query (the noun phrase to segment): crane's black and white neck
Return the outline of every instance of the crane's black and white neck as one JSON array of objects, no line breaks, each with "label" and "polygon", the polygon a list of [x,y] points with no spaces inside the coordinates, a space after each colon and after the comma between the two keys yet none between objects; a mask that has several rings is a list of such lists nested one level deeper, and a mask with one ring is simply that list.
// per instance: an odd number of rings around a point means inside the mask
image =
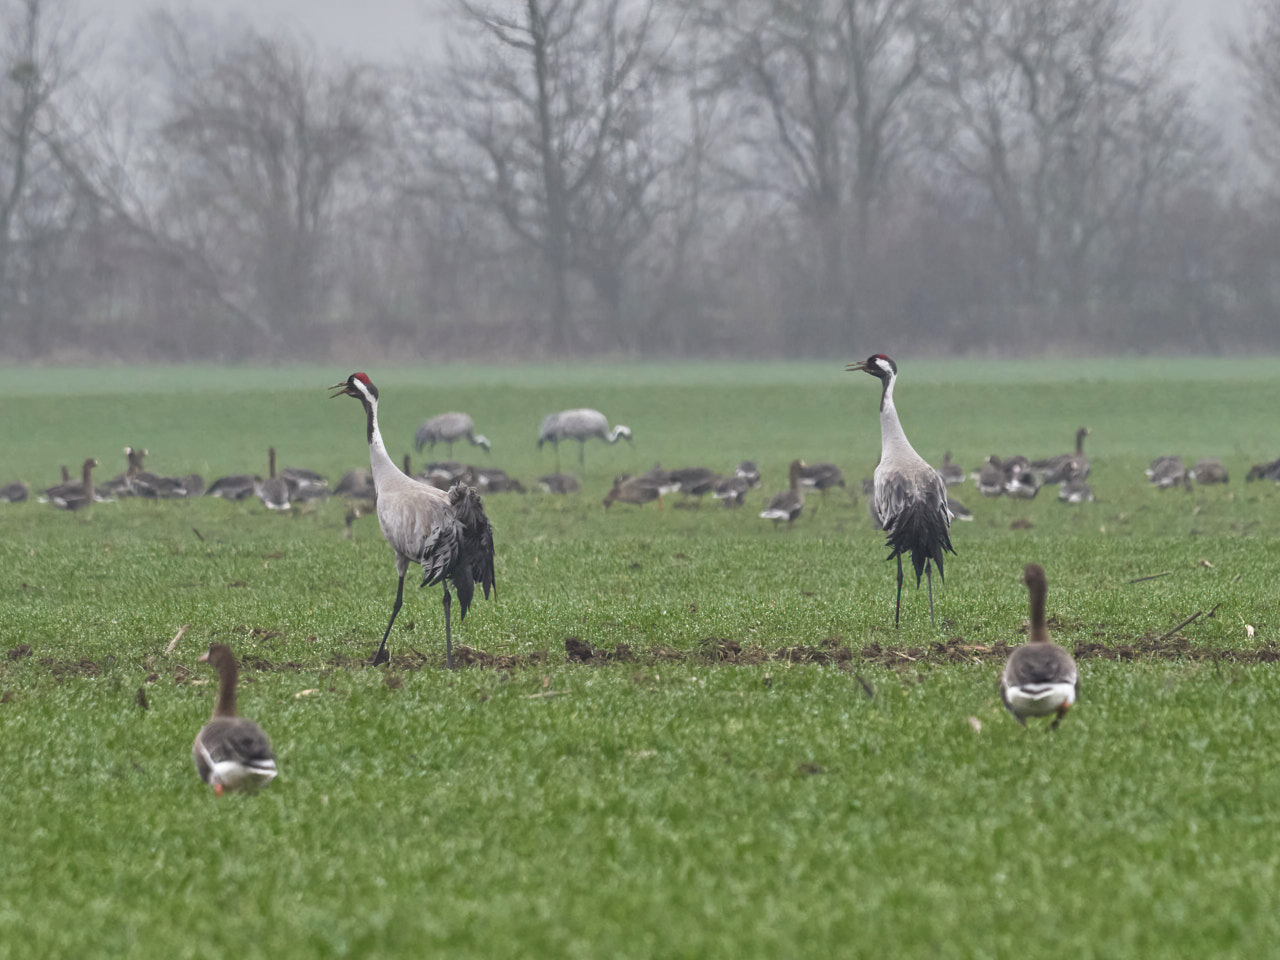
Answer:
[{"label": "crane's black and white neck", "polygon": [[446,491],[406,476],[390,458],[378,426],[377,413],[379,395],[376,387],[365,373],[356,373],[334,387],[332,397],[351,396],[361,401],[366,413],[366,431],[372,477],[376,495],[376,510],[383,535],[395,553],[398,584],[393,610],[380,645],[372,660],[374,664],[388,662],[387,639],[402,604],[404,579],[410,563],[420,564],[424,575],[422,586],[443,585],[447,666],[452,669],[450,612],[452,600],[450,585],[457,592],[460,606],[460,620],[464,620],[472,599],[475,583],[479,581],[487,599],[494,586],[494,553],[492,533],[480,495],[466,483],[457,483]]},{"label": "crane's black and white neck", "polygon": [[868,373],[881,381],[880,421],[882,445],[880,461],[874,472],[875,514],[883,525],[891,552],[888,559],[897,559],[897,598],[895,608],[895,628],[899,623],[903,574],[901,557],[904,552],[910,552],[919,587],[922,574],[927,577],[931,623],[934,619],[931,580],[932,565],[936,563],[942,580],[944,552],[955,553],[949,539],[949,526],[952,516],[943,479],[913,448],[903,431],[894,401],[894,389],[898,372],[897,364],[885,354],[876,354],[863,361],[847,365],[846,370]]}]

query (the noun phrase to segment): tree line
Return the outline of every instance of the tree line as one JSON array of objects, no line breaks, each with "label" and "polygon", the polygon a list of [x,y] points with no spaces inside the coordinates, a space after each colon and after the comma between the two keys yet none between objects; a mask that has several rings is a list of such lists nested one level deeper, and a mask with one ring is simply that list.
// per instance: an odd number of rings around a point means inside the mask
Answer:
[{"label": "tree line", "polygon": [[128,43],[127,68],[103,83],[103,57],[71,0],[0,0],[0,355],[10,360],[273,360],[358,354],[416,359],[584,356],[811,356],[879,351],[956,354],[1243,351],[1280,348],[1276,191],[1280,184],[1280,0],[1263,0],[1246,30],[1223,45],[1249,135],[1225,137],[1171,47],[1142,20],[1135,0],[449,0],[445,56],[385,64],[323,54],[306,35],[156,11]]}]

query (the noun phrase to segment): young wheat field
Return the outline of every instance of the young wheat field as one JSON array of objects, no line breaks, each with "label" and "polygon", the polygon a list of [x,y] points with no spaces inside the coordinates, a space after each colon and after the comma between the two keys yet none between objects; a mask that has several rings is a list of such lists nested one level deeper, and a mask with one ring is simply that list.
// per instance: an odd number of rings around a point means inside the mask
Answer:
[{"label": "young wheat field", "polygon": [[[363,666],[385,629],[397,581],[392,556],[372,515],[346,523],[339,497],[274,515],[256,501],[122,499],[70,514],[36,502],[36,492],[94,455],[99,482],[125,470],[124,445],[147,447],[146,468],[160,475],[267,473],[267,452],[330,477],[369,464],[361,405],[325,391],[350,368],[7,369],[0,390],[0,484],[26,479],[32,499],[0,506],[0,957],[533,957],[568,958],[1269,956],[1280,939],[1277,774],[1280,744],[1280,484],[1244,481],[1250,464],[1280,457],[1280,360],[900,362],[895,402],[914,448],[936,465],[946,449],[969,471],[989,454],[1043,457],[1069,452],[1083,425],[1096,502],[1066,507],[1049,486],[1035,500],[984,499],[970,482],[950,490],[976,517],[952,524],[945,585],[934,578],[935,624],[908,568],[900,627],[894,630],[894,570],[860,489],[879,458],[878,382],[842,369],[854,355],[827,363],[366,368],[381,392],[380,425],[393,458],[409,452],[419,422],[445,410],[467,410],[493,447],[455,446],[456,460],[505,468],[531,490],[485,497],[496,540],[497,599],[480,597],[453,634],[458,670],[445,671],[442,597],[411,569],[387,667]],[[1020,726],[1002,708],[995,684],[1005,652],[1026,637],[1025,563],[1045,566],[1051,634],[1079,659],[1082,696],[1056,731]],[[193,769],[190,743],[213,709],[217,677],[195,659],[213,642],[229,643],[241,663],[240,710],[271,735],[281,773],[261,794],[216,796]],[[765,482],[739,510],[669,494],[658,504],[601,506],[615,474],[698,465],[729,473],[742,458],[759,462]],[[632,429],[634,441],[559,451],[583,491],[552,497],[534,482],[557,467],[554,450],[534,446],[544,413],[585,405]],[[792,529],[757,517],[796,457],[839,464],[849,486],[809,497]],[[1153,457],[1221,458],[1229,484],[1157,491],[1142,474]]]}]

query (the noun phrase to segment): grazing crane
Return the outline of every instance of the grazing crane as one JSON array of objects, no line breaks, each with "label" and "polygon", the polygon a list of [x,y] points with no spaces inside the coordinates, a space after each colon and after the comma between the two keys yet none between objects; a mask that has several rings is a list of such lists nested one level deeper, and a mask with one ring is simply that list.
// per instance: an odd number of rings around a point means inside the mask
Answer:
[{"label": "grazing crane", "polygon": [[1077,668],[1073,658],[1066,650],[1050,640],[1045,618],[1045,605],[1047,586],[1044,569],[1036,564],[1027,564],[1024,570],[1024,583],[1028,586],[1030,606],[1030,630],[1027,643],[1016,648],[1009,656],[1000,678],[999,686],[1002,701],[1011,714],[1024,726],[1027,716],[1056,716],[1049,728],[1054,730],[1078,697],[1080,683]]},{"label": "grazing crane", "polygon": [[252,791],[271,782],[278,774],[276,760],[266,734],[257,723],[237,715],[236,704],[237,662],[228,646],[214,643],[197,662],[208,663],[217,669],[220,677],[218,698],[210,720],[198,733],[192,748],[193,761],[202,780],[213,787],[216,795],[221,797],[224,791],[241,789]]},{"label": "grazing crane", "polygon": [[256,483],[254,492],[267,509],[278,511],[286,511],[290,509],[291,492],[289,483],[281,476],[276,475],[276,452],[273,446],[269,448],[269,479]]},{"label": "grazing crane", "polygon": [[460,606],[460,621],[464,621],[473,597],[475,581],[480,583],[486,599],[495,588],[493,536],[479,493],[461,482],[446,492],[411,478],[398,469],[387,453],[377,422],[378,389],[365,373],[353,373],[348,379],[330,388],[336,391],[330,398],[346,395],[359,399],[365,409],[370,460],[377,495],[376,509],[382,533],[395,554],[398,585],[392,613],[380,645],[371,662],[375,665],[389,661],[386,649],[388,635],[402,604],[404,579],[410,563],[420,563],[424,576],[421,586],[442,584],[446,642],[446,666],[452,670],[450,613],[452,600],[450,583],[457,592]]},{"label": "grazing crane", "polygon": [[539,451],[545,442],[555,445],[558,471],[559,467],[559,444],[562,440],[575,439],[580,443],[580,467],[585,467],[585,441],[595,436],[610,444],[614,444],[621,438],[632,441],[632,433],[629,427],[617,424],[610,430],[606,416],[597,410],[582,408],[549,414],[544,418],[540,427],[537,444]]},{"label": "grazing crane", "polygon": [[903,432],[893,399],[893,390],[897,375],[897,364],[882,353],[845,367],[849,371],[863,371],[882,381],[880,412],[882,447],[880,461],[874,472],[874,495],[876,514],[882,523],[891,552],[887,559],[897,559],[897,598],[895,610],[895,629],[899,621],[903,577],[901,555],[909,550],[919,586],[922,572],[927,575],[931,623],[934,619],[931,582],[931,563],[937,563],[941,581],[944,577],[943,560],[945,551],[955,552],[949,540],[949,525],[953,515],[948,507],[946,485],[938,473],[914,450]]},{"label": "grazing crane", "polygon": [[425,446],[430,445],[433,452],[435,444],[441,442],[447,444],[450,458],[453,453],[453,444],[457,441],[465,438],[473,445],[481,447],[486,453],[490,452],[491,446],[490,441],[484,435],[475,433],[473,420],[470,415],[460,412],[446,412],[431,418],[421,424],[415,435],[415,450],[420,453]]}]

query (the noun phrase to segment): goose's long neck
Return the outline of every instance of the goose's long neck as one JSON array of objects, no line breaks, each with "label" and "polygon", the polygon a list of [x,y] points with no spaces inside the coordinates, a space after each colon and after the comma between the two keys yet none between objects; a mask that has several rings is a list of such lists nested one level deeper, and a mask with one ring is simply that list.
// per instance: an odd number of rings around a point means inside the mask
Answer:
[{"label": "goose's long neck", "polygon": [[903,431],[894,402],[893,393],[896,375],[892,375],[886,382],[883,390],[880,411],[882,439],[882,461],[893,450],[907,450],[915,453]]},{"label": "goose's long neck", "polygon": [[1046,604],[1046,585],[1042,582],[1033,582],[1029,584],[1030,604],[1030,624],[1029,641],[1034,642],[1048,642],[1050,639],[1047,627],[1045,614]]},{"label": "goose's long neck", "polygon": [[238,667],[233,657],[227,657],[218,663],[220,678],[218,699],[213,713],[213,717],[236,717],[236,691],[238,675]]},{"label": "goose's long neck", "polygon": [[1086,434],[1082,431],[1077,433],[1076,446],[1076,456],[1083,456],[1083,441]]},{"label": "goose's long neck", "polygon": [[94,491],[91,474],[92,474],[93,464],[88,462],[83,466],[82,477],[82,486],[89,498],[93,497]]},{"label": "goose's long neck", "polygon": [[389,455],[382,438],[377,420],[377,401],[369,396],[363,399],[367,417],[367,430],[371,467],[376,485],[384,478],[401,473]]}]

